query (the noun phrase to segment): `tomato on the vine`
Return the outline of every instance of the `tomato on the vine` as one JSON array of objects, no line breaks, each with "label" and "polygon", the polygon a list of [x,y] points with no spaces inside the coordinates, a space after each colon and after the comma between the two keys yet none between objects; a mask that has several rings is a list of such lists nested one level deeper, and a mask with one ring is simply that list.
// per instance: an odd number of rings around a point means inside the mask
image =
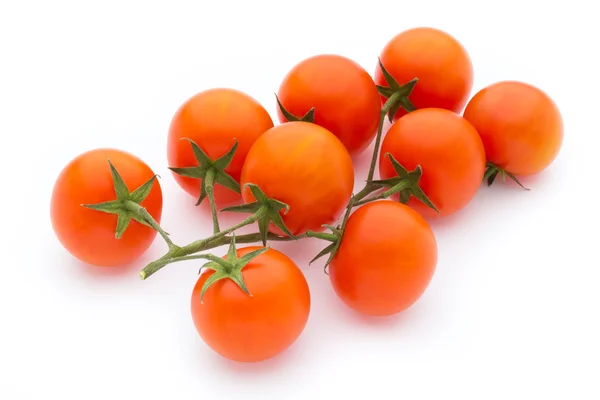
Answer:
[{"label": "tomato on the vine", "polygon": [[[197,166],[198,162],[189,141],[181,139],[192,139],[213,161],[224,155],[237,143],[237,149],[230,164],[225,168],[225,172],[238,182],[243,164],[247,153],[257,138],[274,125],[270,115],[260,103],[252,97],[237,90],[226,88],[216,88],[201,92],[193,96],[182,104],[175,114],[170,124],[167,147],[168,162],[170,167],[181,168]],[[200,196],[201,181],[197,179],[173,173],[175,180],[185,191],[196,198]],[[225,204],[240,200],[240,194],[220,185],[215,185],[214,192],[216,202]]]},{"label": "tomato on the vine", "polygon": [[[138,205],[145,208],[155,221],[160,222],[163,204],[162,191],[159,183],[150,167],[140,159],[132,154],[118,149],[95,149],[81,154],[69,162],[60,173],[54,185],[51,200],[51,222],[56,235],[65,249],[78,259],[86,263],[99,266],[120,266],[134,261],[149,248],[157,233],[153,228],[135,220],[134,209],[129,209],[125,202],[129,201],[130,206]],[[120,178],[116,185],[111,163]]]},{"label": "tomato on the vine", "polygon": [[529,175],[539,173],[552,163],[558,154],[563,142],[563,122],[560,112],[553,100],[544,92],[538,88],[526,83],[514,81],[503,81],[491,85],[478,92],[469,102],[463,115],[477,130],[482,139],[488,161],[510,174]]},{"label": "tomato on the vine", "polygon": [[[473,68],[471,60],[465,48],[454,37],[447,33],[437,29],[426,27],[420,27],[403,31],[391,39],[385,46],[380,55],[380,59],[384,67],[395,79],[400,84],[404,84],[417,77],[418,82],[408,98],[417,109],[433,107],[447,109],[458,113],[463,109],[469,97],[473,83]],[[379,64],[375,72],[375,82],[381,86],[388,86]],[[407,113],[401,107],[394,116],[396,120]],[[382,97],[382,105],[387,100]]]},{"label": "tomato on the vine", "polygon": [[382,143],[379,162],[380,178],[385,179],[395,176],[396,172],[387,154],[388,152],[404,167],[411,170],[419,165],[422,169],[422,175],[418,185],[439,211],[439,214],[415,197],[410,197],[408,204],[428,218],[450,215],[460,210],[468,204],[478,191],[484,175],[486,162],[483,144],[475,128],[466,120],[452,111],[434,108],[428,108],[411,112],[398,120],[392,125]]},{"label": "tomato on the vine", "polygon": [[[246,362],[257,362],[276,356],[291,346],[302,333],[309,318],[311,303],[309,287],[303,274],[296,264],[288,257],[275,249],[262,248],[264,252],[243,265],[229,272],[234,279],[224,278],[214,281],[215,274],[226,273],[207,269],[200,276],[193,290],[191,298],[191,311],[194,324],[200,336],[215,352],[231,360]],[[235,253],[238,260],[262,249],[257,245],[238,249]],[[240,287],[241,282],[247,291]]]},{"label": "tomato on the vine", "polygon": [[424,218],[411,208],[401,203],[388,200],[381,200],[362,205],[351,214],[345,226],[339,246],[329,266],[329,277],[335,292],[346,305],[363,314],[378,316],[384,316],[399,313],[412,305],[422,296],[433,277],[437,262],[438,249],[435,237],[430,227]]},{"label": "tomato on the vine", "polygon": [[[330,131],[340,139],[352,156],[359,154],[367,147],[374,137],[379,121],[380,103],[378,91],[372,78],[364,68],[354,61],[343,56],[331,54],[322,54],[305,59],[293,67],[285,77],[279,88],[278,95],[279,101],[288,112],[297,117],[303,116],[314,107],[314,122]],[[278,116],[281,123],[288,121],[278,106]]]},{"label": "tomato on the vine", "polygon": [[[354,184],[354,174],[352,160],[348,152],[339,139],[329,131],[318,125],[308,122],[295,121],[277,125],[259,137],[248,153],[241,174],[242,195],[246,204],[255,201],[252,191],[244,185],[257,184],[268,197],[281,201],[289,206],[289,211],[282,215],[283,222],[294,236],[304,233],[308,230],[319,231],[323,230],[322,224],[331,224],[341,215],[351,196]],[[272,233],[283,234],[279,228],[269,225]]]}]

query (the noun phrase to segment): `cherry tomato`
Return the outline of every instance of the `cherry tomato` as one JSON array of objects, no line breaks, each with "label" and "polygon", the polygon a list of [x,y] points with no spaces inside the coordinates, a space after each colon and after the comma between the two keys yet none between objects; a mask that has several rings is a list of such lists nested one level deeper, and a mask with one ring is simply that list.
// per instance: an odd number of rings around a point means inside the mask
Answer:
[{"label": "cherry tomato", "polygon": [[[379,161],[379,171],[382,179],[393,177],[396,173],[386,153],[390,153],[405,169],[412,170],[419,164],[423,170],[419,185],[425,194],[437,208],[440,216],[448,216],[460,210],[467,205],[479,189],[484,175],[486,162],[483,144],[476,130],[468,121],[451,111],[443,109],[430,108],[414,111],[404,116],[392,125],[383,141]],[[408,203],[427,218],[433,218],[439,215],[415,197],[411,197]]]},{"label": "cherry tomato", "polygon": [[329,277],[336,294],[351,308],[363,314],[378,316],[384,316],[399,313],[414,304],[424,293],[434,274],[438,255],[436,239],[430,227],[424,218],[411,208],[398,202],[383,200],[365,204],[354,211],[349,217],[338,249],[329,266]]},{"label": "cherry tomato", "polygon": [[[259,137],[248,153],[242,172],[241,181],[242,188],[247,182],[258,185],[268,197],[273,198],[287,204],[290,208],[287,214],[282,215],[283,221],[293,235],[304,234],[307,230],[322,231],[322,225],[334,223],[346,207],[353,190],[354,178],[352,160],[346,149],[337,137],[321,126],[308,122],[295,121],[276,126]],[[242,193],[244,200],[247,204],[256,200],[247,187]],[[269,229],[274,233],[284,234],[272,224]]]},{"label": "cherry tomato", "polygon": [[[96,149],[81,154],[68,163],[60,173],[54,185],[51,200],[51,222],[56,235],[65,249],[78,259],[86,263],[99,266],[120,266],[134,261],[149,248],[158,232],[131,219],[121,238],[116,238],[117,215],[95,210],[82,206],[82,204],[96,204],[114,200],[116,196],[109,161],[113,164],[131,193],[156,175],[142,160],[131,154],[117,149]],[[156,221],[160,223],[163,201],[161,188],[159,182],[155,180],[149,193],[141,204]]]},{"label": "cherry tomato", "polygon": [[[188,99],[177,111],[172,120],[169,131],[167,149],[169,167],[189,167],[198,165],[189,141],[180,139],[187,138],[192,140],[214,161],[229,151],[237,139],[238,147],[230,165],[224,170],[239,182],[241,169],[248,151],[256,139],[274,125],[270,116],[263,106],[253,98],[246,94],[236,90],[225,88],[217,88],[201,92]],[[184,177],[174,173],[175,179],[184,190],[195,198],[199,197],[201,183],[199,179]],[[223,204],[234,202],[240,199],[240,195],[229,189],[217,184],[214,189],[216,202]]]},{"label": "cherry tomato", "polygon": [[561,115],[554,101],[543,91],[527,83],[512,81],[503,81],[491,85],[478,92],[470,101],[465,109],[464,116],[478,131],[482,139],[488,161],[512,174],[529,175],[539,173],[551,164],[558,154],[563,142],[563,123]]},{"label": "cherry tomato", "polygon": [[[359,154],[367,147],[374,137],[379,121],[380,103],[378,91],[372,78],[366,70],[354,61],[342,56],[330,54],[324,54],[308,58],[296,65],[285,77],[279,88],[278,98],[286,110],[297,117],[304,116],[311,108],[315,108],[314,123],[322,126],[330,131],[340,139],[352,156]],[[287,121],[278,106],[278,116],[281,123]]]},{"label": "cherry tomato", "polygon": [[[419,80],[408,98],[417,109],[426,108],[444,108],[458,113],[463,109],[469,97],[473,83],[473,69],[471,60],[465,48],[452,36],[447,33],[437,29],[425,27],[420,27],[404,31],[392,38],[385,46],[380,55],[380,59],[385,68],[396,80],[401,85],[415,78]],[[375,82],[382,86],[388,86],[383,76],[381,69],[378,65],[375,72]],[[396,120],[407,113],[401,108],[395,115]],[[382,97],[382,105],[386,99]]]},{"label": "cherry tomato", "polygon": [[[270,249],[249,262],[242,270],[243,279],[251,296],[246,293],[232,280],[227,278],[216,282],[207,289],[201,301],[202,288],[207,280],[214,272],[206,269],[200,276],[193,290],[191,298],[191,309],[193,321],[198,332],[202,338],[214,351],[231,360],[246,362],[257,362],[276,356],[294,343],[303,331],[308,320],[311,303],[309,287],[302,272],[290,258],[275,249]],[[238,249],[236,253],[240,257],[261,247],[250,246]]]}]

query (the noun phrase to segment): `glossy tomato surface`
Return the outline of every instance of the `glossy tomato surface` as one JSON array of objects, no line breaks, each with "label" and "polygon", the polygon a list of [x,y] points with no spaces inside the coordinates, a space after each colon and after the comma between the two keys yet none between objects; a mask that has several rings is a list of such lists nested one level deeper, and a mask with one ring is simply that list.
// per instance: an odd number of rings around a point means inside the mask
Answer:
[{"label": "glossy tomato surface", "polygon": [[560,112],[553,100],[544,92],[538,88],[526,83],[514,81],[503,81],[491,85],[478,92],[470,101],[465,109],[464,116],[478,131],[482,139],[488,161],[509,172],[518,175],[532,175],[540,172],[549,166],[558,155],[563,141],[563,122]]},{"label": "glossy tomato surface", "polygon": [[[81,154],[69,162],[60,173],[54,185],[51,200],[51,222],[58,239],[68,252],[78,259],[86,263],[98,266],[121,266],[134,261],[148,249],[156,236],[157,231],[132,220],[120,239],[115,238],[117,215],[94,210],[82,206],[82,204],[95,204],[116,199],[110,167],[108,160],[112,163],[131,192],[152,178],[155,174],[146,163],[132,154],[118,149],[96,149]],[[155,180],[150,193],[141,204],[159,224],[161,219],[163,200],[159,181]]]},{"label": "glossy tomato surface", "polygon": [[[323,54],[308,58],[293,67],[285,77],[279,88],[278,97],[286,110],[298,117],[304,116],[311,108],[315,107],[314,122],[330,131],[340,139],[352,156],[358,155],[369,145],[376,133],[379,120],[380,102],[378,91],[371,76],[364,68],[354,61],[343,56],[331,54]],[[282,123],[287,121],[278,106],[278,113],[279,119]]]},{"label": "glossy tomato surface", "polygon": [[355,210],[348,220],[339,248],[329,267],[329,277],[335,292],[346,305],[361,313],[376,316],[385,316],[399,313],[411,306],[422,296],[434,275],[438,255],[436,239],[429,225],[421,215],[406,205],[388,200],[383,200],[366,204]]},{"label": "glossy tomato surface", "polygon": [[476,194],[481,184],[485,170],[485,154],[482,142],[476,130],[468,121],[450,110],[430,108],[411,112],[394,123],[384,138],[380,154],[379,169],[381,178],[386,179],[397,175],[386,153],[390,153],[405,169],[414,170],[418,164],[422,169],[420,187],[440,212],[439,214],[412,196],[408,203],[424,216],[428,218],[451,215],[465,207]]},{"label": "glossy tomato surface", "polygon": [[[296,235],[304,233],[308,230],[323,231],[322,224],[331,224],[340,216],[347,204],[353,191],[354,175],[351,157],[339,139],[325,128],[309,122],[289,122],[277,126],[268,131],[257,140],[248,154],[242,171],[241,184],[253,183],[259,186],[267,196],[285,203],[290,207],[289,212],[281,217],[292,234]],[[241,190],[246,203],[255,201],[250,189]],[[273,225],[269,228],[273,233],[282,234],[280,230]]]},{"label": "glossy tomato surface", "polygon": [[[226,88],[215,88],[198,93],[189,99],[178,109],[171,122],[168,136],[167,149],[169,167],[189,167],[198,165],[189,141],[180,139],[185,138],[193,140],[211,159],[215,160],[229,151],[237,139],[238,147],[231,164],[224,170],[239,182],[241,169],[248,151],[257,138],[274,125],[270,116],[263,106],[251,96],[237,90]],[[173,173],[178,184],[188,193],[197,199],[200,193],[200,180],[181,176]],[[240,195],[220,185],[215,185],[215,198],[218,203],[226,204],[240,199]]]},{"label": "glossy tomato surface", "polygon": [[[204,283],[214,272],[206,269],[200,276],[193,290],[191,298],[191,309],[193,321],[198,332],[202,338],[214,351],[231,360],[245,362],[256,362],[271,358],[281,353],[294,343],[303,331],[309,317],[311,302],[309,287],[302,272],[290,258],[275,249],[270,249],[254,259],[242,269],[242,275],[251,296],[247,294],[235,283],[229,279],[220,280],[207,289],[201,303],[200,296]],[[251,246],[237,249],[238,258],[261,247]]]},{"label": "glossy tomato surface", "polygon": [[[458,40],[446,32],[437,29],[426,27],[420,27],[403,31],[391,39],[385,46],[380,55],[380,59],[385,68],[396,80],[400,85],[418,77],[418,82],[409,98],[417,109],[426,108],[444,108],[458,113],[462,111],[469,98],[473,84],[473,68],[471,60],[466,50]],[[388,86],[378,65],[375,72],[375,82],[382,86]],[[396,120],[406,113],[401,107],[395,116]],[[386,99],[382,97],[382,105]]]}]

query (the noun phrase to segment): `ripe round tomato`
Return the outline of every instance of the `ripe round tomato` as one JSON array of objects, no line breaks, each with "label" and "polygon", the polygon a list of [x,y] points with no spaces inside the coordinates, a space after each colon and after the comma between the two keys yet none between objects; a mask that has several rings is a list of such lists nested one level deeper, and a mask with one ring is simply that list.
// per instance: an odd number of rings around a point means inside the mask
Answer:
[{"label": "ripe round tomato", "polygon": [[468,121],[451,111],[443,109],[429,108],[411,112],[393,124],[383,140],[379,163],[380,178],[387,179],[397,175],[386,153],[390,153],[405,169],[412,170],[419,164],[423,170],[419,185],[425,194],[439,210],[439,214],[412,196],[408,203],[424,216],[428,218],[453,214],[467,205],[479,189],[484,175],[486,162],[483,144],[476,130]]},{"label": "ripe round tomato", "polygon": [[[248,151],[256,139],[266,131],[274,126],[272,119],[264,107],[253,98],[246,94],[236,90],[225,88],[217,88],[201,92],[188,99],[177,111],[172,120],[169,131],[167,149],[169,167],[189,167],[198,165],[189,141],[180,139],[187,138],[193,140],[213,161],[230,151],[237,139],[238,147],[230,165],[224,170],[239,182],[241,169]],[[182,188],[196,199],[199,197],[201,183],[199,179],[183,177],[173,172],[175,179]],[[216,202],[223,204],[230,203],[240,199],[240,195],[216,183],[214,192]]]},{"label": "ripe round tomato", "polygon": [[408,308],[418,300],[427,288],[433,276],[437,262],[437,245],[435,237],[430,227],[422,216],[406,205],[388,199],[365,204],[356,209],[349,217],[338,249],[329,266],[329,277],[336,294],[351,308],[363,314],[381,316],[396,314]]},{"label": "ripe round tomato", "polygon": [[[290,258],[275,249],[270,249],[249,262],[242,270],[243,279],[251,296],[246,293],[231,279],[226,278],[216,282],[207,289],[201,301],[201,293],[204,283],[215,272],[206,269],[200,276],[193,290],[191,298],[191,309],[193,321],[198,332],[202,338],[214,351],[231,360],[246,362],[257,362],[276,356],[293,344],[303,331],[308,320],[311,303],[309,287],[302,272]],[[238,249],[236,253],[240,257],[261,247],[252,246]]]},{"label": "ripe round tomato", "polygon": [[513,81],[503,81],[491,85],[478,92],[470,101],[465,109],[464,116],[478,131],[482,139],[488,161],[512,174],[521,175],[532,175],[540,172],[549,166],[558,154],[563,142],[563,123],[561,115],[554,101],[543,91],[529,84]]},{"label": "ripe round tomato", "polygon": [[[248,153],[242,172],[241,181],[242,188],[247,183],[257,184],[267,196],[285,203],[290,207],[288,214],[282,215],[283,221],[293,235],[304,234],[307,230],[320,231],[324,230],[321,225],[334,223],[346,207],[353,190],[354,178],[352,160],[346,149],[337,137],[321,126],[308,122],[295,121],[276,126],[259,137]],[[243,199],[247,204],[256,200],[248,188],[247,188],[242,190]],[[284,234],[271,223],[270,231],[277,234]]]},{"label": "ripe round tomato", "polygon": [[[65,249],[78,259],[86,263],[99,266],[120,266],[134,261],[149,248],[157,233],[154,229],[131,220],[124,233],[118,240],[115,235],[118,216],[87,208],[81,204],[95,204],[115,200],[116,196],[110,166],[108,160],[112,163],[131,192],[156,175],[142,160],[131,154],[117,149],[96,149],[81,154],[68,163],[60,173],[54,185],[51,200],[51,222],[56,235]],[[156,179],[149,194],[141,204],[156,221],[160,223],[163,202],[161,186]]]},{"label": "ripe round tomato", "polygon": [[[380,57],[383,66],[396,80],[401,85],[415,78],[419,80],[408,98],[417,109],[426,108],[444,108],[458,113],[463,109],[469,97],[473,83],[473,68],[471,60],[466,50],[456,39],[447,33],[437,29],[425,27],[420,27],[407,30],[398,34],[389,41],[381,52]],[[382,86],[388,86],[378,65],[375,72],[375,82]],[[407,113],[401,108],[395,115],[396,120]],[[386,99],[382,97],[382,105]]]},{"label": "ripe round tomato", "polygon": [[[285,77],[279,88],[278,96],[279,100],[287,111],[298,117],[304,116],[311,108],[315,107],[314,122],[330,131],[340,139],[352,156],[359,154],[366,148],[375,136],[379,121],[380,103],[378,91],[372,78],[364,68],[352,60],[342,56],[330,54],[324,54],[308,58],[296,65]],[[278,106],[278,116],[281,123],[287,121]]]}]

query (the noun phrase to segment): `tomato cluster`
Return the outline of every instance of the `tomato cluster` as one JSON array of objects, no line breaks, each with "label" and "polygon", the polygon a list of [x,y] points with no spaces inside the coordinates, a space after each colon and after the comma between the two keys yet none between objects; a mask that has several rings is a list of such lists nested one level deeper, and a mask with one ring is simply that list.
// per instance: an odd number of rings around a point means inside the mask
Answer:
[{"label": "tomato cluster", "polygon": [[[396,315],[414,304],[426,290],[437,268],[438,248],[430,222],[459,212],[469,204],[485,180],[490,186],[497,177],[509,178],[522,186],[517,177],[539,173],[553,162],[563,143],[563,123],[555,103],[541,90],[524,82],[508,81],[494,83],[472,96],[473,66],[466,49],[450,34],[433,28],[415,28],[399,33],[382,49],[373,77],[355,61],[339,55],[318,55],[299,62],[284,78],[274,100],[280,124],[275,124],[266,108],[249,95],[233,89],[215,88],[198,93],[183,103],[171,120],[166,151],[173,178],[198,204],[209,201],[214,234],[184,246],[176,245],[160,226],[163,196],[155,171],[134,155],[117,149],[95,149],[75,157],[60,173],[53,189],[50,218],[59,241],[73,256],[86,263],[101,266],[118,266],[133,262],[148,249],[158,232],[168,246],[168,251],[139,272],[143,280],[172,263],[202,259],[201,272],[191,296],[191,314],[198,333],[212,349],[228,359],[249,362],[267,359],[279,354],[295,342],[307,324],[311,306],[310,289],[300,268],[286,255],[268,246],[271,241],[298,241],[311,237],[328,243],[314,259],[326,256],[325,268],[337,297],[356,312],[376,316]],[[374,142],[374,149],[365,187],[354,195],[354,159]],[[239,224],[225,228],[220,226],[218,212],[236,212],[249,214]],[[228,252],[220,258],[207,250],[228,245]],[[235,234],[239,228],[255,224],[257,233]],[[386,116],[392,125],[384,136],[383,127]]]}]

